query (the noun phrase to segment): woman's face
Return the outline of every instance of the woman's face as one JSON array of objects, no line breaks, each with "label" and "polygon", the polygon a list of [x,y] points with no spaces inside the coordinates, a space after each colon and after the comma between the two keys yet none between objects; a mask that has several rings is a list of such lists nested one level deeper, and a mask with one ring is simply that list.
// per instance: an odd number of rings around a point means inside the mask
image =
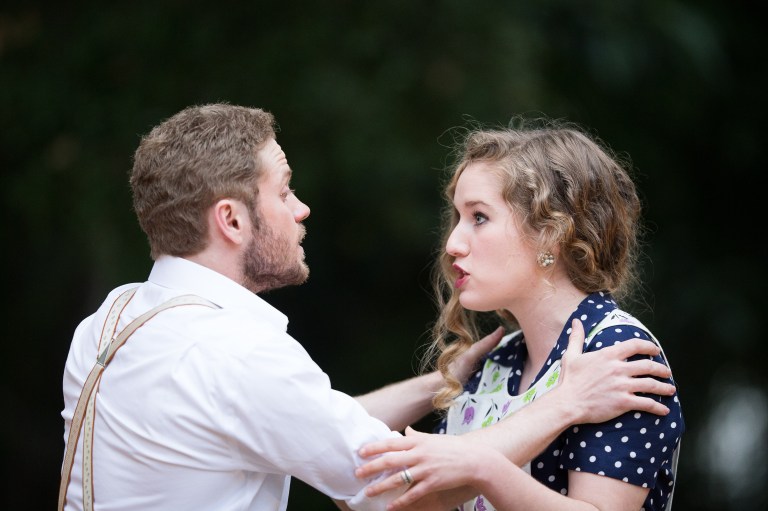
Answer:
[{"label": "woman's face", "polygon": [[461,305],[469,310],[488,311],[503,309],[514,310],[516,303],[527,295],[537,274],[536,250],[524,233],[516,214],[506,203],[501,195],[502,181],[487,163],[472,163],[459,176],[452,202],[459,216],[458,222],[450,235],[446,245],[446,252],[454,258],[455,282]]}]

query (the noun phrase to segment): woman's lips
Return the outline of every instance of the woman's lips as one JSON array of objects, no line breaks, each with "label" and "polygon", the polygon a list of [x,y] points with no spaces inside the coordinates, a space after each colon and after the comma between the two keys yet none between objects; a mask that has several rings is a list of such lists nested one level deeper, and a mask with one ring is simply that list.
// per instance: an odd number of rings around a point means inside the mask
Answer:
[{"label": "woman's lips", "polygon": [[458,274],[457,278],[455,282],[455,288],[459,288],[469,279],[469,274],[463,270],[460,266],[454,264],[453,267]]}]

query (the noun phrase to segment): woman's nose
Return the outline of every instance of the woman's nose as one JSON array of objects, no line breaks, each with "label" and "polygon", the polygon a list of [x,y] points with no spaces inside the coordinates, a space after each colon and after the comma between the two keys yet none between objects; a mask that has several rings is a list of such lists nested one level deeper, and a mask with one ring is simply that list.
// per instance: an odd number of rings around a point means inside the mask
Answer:
[{"label": "woman's nose", "polygon": [[463,240],[459,226],[457,225],[451,233],[446,243],[446,252],[453,257],[458,257],[466,255],[468,251],[467,243]]}]

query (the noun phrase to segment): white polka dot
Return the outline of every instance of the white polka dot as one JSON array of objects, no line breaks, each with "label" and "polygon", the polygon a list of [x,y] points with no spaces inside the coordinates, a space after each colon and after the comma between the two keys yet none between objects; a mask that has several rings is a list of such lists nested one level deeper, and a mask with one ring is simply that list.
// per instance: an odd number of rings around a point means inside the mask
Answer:
[{"label": "white polka dot", "polygon": [[617,422],[614,426],[616,429],[620,429],[623,425],[621,422]]},{"label": "white polka dot", "polygon": [[574,457],[574,453],[570,453],[569,455],[569,459],[573,459]]},{"label": "white polka dot", "polygon": [[566,331],[566,332],[569,336],[572,331],[572,328],[569,327]]},{"label": "white polka dot", "polygon": [[596,437],[599,438],[603,436],[603,435],[602,431],[597,431],[595,434]]},{"label": "white polka dot", "polygon": [[614,465],[617,468],[621,467],[622,465],[621,461],[616,461]]},{"label": "white polka dot", "polygon": [[611,452],[611,447],[608,445],[606,445],[604,449],[605,449],[606,452]]},{"label": "white polka dot", "polygon": [[636,337],[640,337],[640,334],[638,332],[634,332],[634,336]]},{"label": "white polka dot", "polygon": [[635,458],[637,456],[636,453],[637,452],[631,451],[630,453],[630,457],[633,458]]},{"label": "white polka dot", "polygon": [[650,460],[651,463],[654,463],[655,461],[655,457],[652,457]]},{"label": "white polka dot", "polygon": [[598,348],[602,347],[603,343],[602,345],[602,342],[598,342],[594,345]]},{"label": "white polka dot", "polygon": [[559,456],[560,452],[559,450],[556,450],[552,452],[553,456]]},{"label": "white polka dot", "polygon": [[583,321],[587,321],[585,320],[589,317],[585,314],[583,314],[580,316],[580,320]]},{"label": "white polka dot", "polygon": [[550,475],[548,478],[549,483],[550,482],[553,482],[555,480],[555,476],[554,475]]},{"label": "white polka dot", "polygon": [[602,309],[603,307],[603,305],[601,304],[599,304],[595,307],[598,309]]},{"label": "white polka dot", "polygon": [[647,483],[643,483],[642,487],[645,488],[649,487],[648,486]]},{"label": "white polka dot", "polygon": [[544,465],[543,462],[539,462],[537,465],[538,470],[539,469],[543,468]]},{"label": "white polka dot", "polygon": [[647,430],[645,429],[647,428],[641,428],[639,432],[641,433],[639,434],[645,434]]},{"label": "white polka dot", "polygon": [[580,467],[576,467],[574,470],[578,472],[582,471],[581,470],[581,469]]},{"label": "white polka dot", "polygon": [[659,425],[660,421],[660,419],[656,419],[655,423],[653,424],[658,425]]},{"label": "white polka dot", "polygon": [[664,438],[664,434],[663,432],[659,434],[659,438],[662,439]]},{"label": "white polka dot", "polygon": [[667,450],[668,449],[667,446],[664,446],[662,450],[662,451],[664,454]]},{"label": "white polka dot", "polygon": [[642,467],[638,467],[637,469],[637,473],[640,474],[644,473],[643,472],[643,468]]},{"label": "white polka dot", "polygon": [[642,415],[638,412],[637,411],[634,415],[635,420],[636,419],[639,419],[641,416]]},{"label": "white polka dot", "polygon": [[584,448],[585,446],[586,448],[586,443],[587,442],[584,441],[580,442],[580,447]]},{"label": "white polka dot", "polygon": [[562,488],[560,491],[560,492],[562,495],[566,495],[567,494],[567,490],[566,488]]},{"label": "white polka dot", "polygon": [[627,436],[623,436],[621,439],[622,444],[623,443],[627,443],[628,442],[628,438]]},{"label": "white polka dot", "polygon": [[625,482],[628,482],[628,478],[626,477],[625,476],[622,480]]},{"label": "white polka dot", "polygon": [[576,425],[573,429],[574,434],[575,433],[578,433],[579,429],[578,425],[577,427]]},{"label": "white polka dot", "polygon": [[615,328],[615,332],[618,333],[622,333],[622,329],[620,328]]},{"label": "white polka dot", "polygon": [[676,422],[672,422],[670,426],[673,429],[675,429],[677,425]]},{"label": "white polka dot", "polygon": [[599,471],[598,474],[599,475],[603,476],[605,475],[604,471]]},{"label": "white polka dot", "polygon": [[649,442],[648,441],[645,445],[645,448],[648,449],[650,448],[652,444]]},{"label": "white polka dot", "polygon": [[589,460],[590,462],[594,462],[596,461],[596,457],[593,455],[594,456],[590,456]]}]

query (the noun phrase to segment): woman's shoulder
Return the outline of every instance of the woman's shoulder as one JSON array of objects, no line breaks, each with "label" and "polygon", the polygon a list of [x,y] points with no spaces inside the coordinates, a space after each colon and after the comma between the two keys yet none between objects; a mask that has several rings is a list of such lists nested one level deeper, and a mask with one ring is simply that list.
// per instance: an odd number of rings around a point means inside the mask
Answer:
[{"label": "woman's shoulder", "polygon": [[606,314],[605,318],[601,321],[587,334],[584,351],[595,351],[622,342],[637,338],[650,341],[654,341],[654,337],[649,329],[636,318],[630,314],[617,308]]}]

